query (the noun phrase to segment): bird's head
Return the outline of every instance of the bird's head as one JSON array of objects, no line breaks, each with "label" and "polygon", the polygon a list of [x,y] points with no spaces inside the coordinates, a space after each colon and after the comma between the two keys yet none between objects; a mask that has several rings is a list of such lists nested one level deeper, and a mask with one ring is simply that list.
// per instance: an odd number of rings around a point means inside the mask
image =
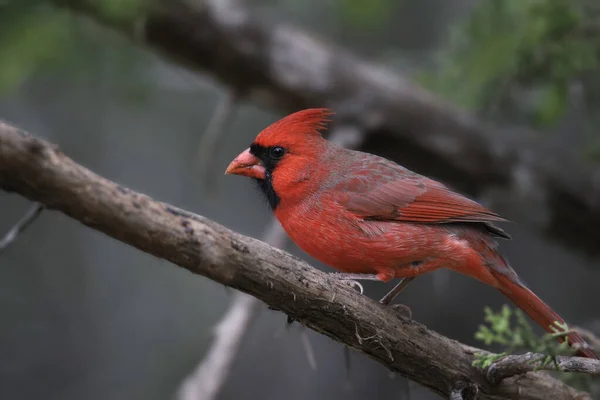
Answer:
[{"label": "bird's head", "polygon": [[320,130],[325,129],[328,118],[333,114],[332,110],[321,108],[303,110],[289,115],[267,127],[257,136],[251,146],[238,155],[229,165],[226,170],[226,174],[235,174],[254,178],[265,195],[273,209],[277,208],[283,193],[292,195],[297,183],[301,183],[307,180],[310,175],[310,168],[317,161],[327,143],[321,136]]}]

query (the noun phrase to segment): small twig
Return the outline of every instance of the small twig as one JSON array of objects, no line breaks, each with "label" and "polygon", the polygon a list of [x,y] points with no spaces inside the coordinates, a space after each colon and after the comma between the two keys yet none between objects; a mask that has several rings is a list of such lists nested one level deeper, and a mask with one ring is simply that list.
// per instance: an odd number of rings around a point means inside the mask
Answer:
[{"label": "small twig", "polygon": [[317,364],[316,359],[313,348],[307,333],[306,329],[302,328],[300,334],[301,339],[307,358],[309,365],[312,370],[317,370]]},{"label": "small twig", "polygon": [[512,376],[524,374],[531,371],[539,370],[584,373],[594,376],[600,376],[600,360],[578,357],[556,356],[556,364],[552,363],[542,364],[543,360],[548,356],[529,352],[521,355],[510,355],[501,359],[488,368],[487,375],[489,381],[493,384],[498,384],[504,379]]},{"label": "small twig", "polygon": [[243,293],[237,293],[224,317],[214,329],[215,339],[203,361],[192,374],[185,379],[179,390],[178,399],[183,400],[207,400],[216,398],[230,370],[231,365],[240,346],[245,332],[251,323],[257,310],[258,302],[255,298]]},{"label": "small twig", "polygon": [[404,398],[407,400],[412,400],[412,397],[413,393],[412,388],[413,382],[409,380],[405,380],[405,389]]},{"label": "small twig", "polygon": [[11,229],[0,240],[0,255],[7,249],[10,244],[14,242],[19,235],[27,229],[34,221],[40,214],[44,208],[43,204],[35,203]]},{"label": "small twig", "polygon": [[239,96],[237,92],[230,90],[219,100],[214,113],[205,131],[200,140],[198,150],[198,161],[200,166],[202,177],[202,181],[206,188],[210,190],[214,189],[215,181],[215,177],[220,175],[215,172],[216,164],[216,156],[225,136],[224,133],[228,124],[232,120],[232,116],[236,108],[239,100]]},{"label": "small twig", "polygon": [[346,379],[349,383],[351,381],[350,376],[351,378],[351,355],[350,350],[351,349],[346,346],[344,346],[343,350],[344,358],[344,362],[346,373]]}]

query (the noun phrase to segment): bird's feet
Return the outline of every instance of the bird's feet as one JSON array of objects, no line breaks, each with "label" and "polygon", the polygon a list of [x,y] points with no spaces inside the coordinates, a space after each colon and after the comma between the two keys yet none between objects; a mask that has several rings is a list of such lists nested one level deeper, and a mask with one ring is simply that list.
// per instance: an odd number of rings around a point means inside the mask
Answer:
[{"label": "bird's feet", "polygon": [[376,274],[365,274],[349,273],[345,273],[331,272],[327,275],[336,279],[343,280],[375,280],[375,281],[379,280],[378,275]]},{"label": "bird's feet", "polygon": [[345,284],[358,291],[361,295],[364,294],[364,289],[362,285],[362,284],[357,281],[353,280],[341,280],[339,281]]},{"label": "bird's feet", "polygon": [[[380,301],[380,303],[385,306],[388,306],[406,287],[415,277],[403,278],[391,291],[389,291]],[[407,306],[402,304],[395,304],[391,306],[392,308],[400,318],[412,320],[412,313],[411,309]]]},{"label": "bird's feet", "polygon": [[327,274],[330,276],[337,280],[338,280],[346,284],[352,288],[357,290],[361,295],[364,294],[364,289],[361,283],[358,282],[358,280],[378,280],[377,275],[371,274],[361,274],[341,273],[334,272]]},{"label": "bird's feet", "polygon": [[[376,274],[364,274],[344,273],[332,272],[327,275],[342,282],[357,290],[361,294],[365,293],[362,284],[357,281],[359,280],[371,280],[380,281],[382,280],[380,276]],[[379,301],[381,305],[388,306],[397,297],[414,278],[415,277],[403,278],[390,292],[389,292]],[[412,319],[412,311],[408,306],[401,304],[396,304],[390,306],[400,318],[407,319]]]},{"label": "bird's feet", "polygon": [[406,287],[413,279],[414,281],[414,277],[407,277],[409,278],[404,278],[389,291],[380,301],[381,304],[386,305],[390,304]]}]

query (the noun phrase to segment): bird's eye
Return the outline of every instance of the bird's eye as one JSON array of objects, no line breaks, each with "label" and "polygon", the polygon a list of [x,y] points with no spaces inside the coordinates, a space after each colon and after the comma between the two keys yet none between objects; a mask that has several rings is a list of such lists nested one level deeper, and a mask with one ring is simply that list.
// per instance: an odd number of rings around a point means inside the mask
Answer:
[{"label": "bird's eye", "polygon": [[274,159],[280,159],[285,155],[286,151],[283,147],[277,146],[270,149],[270,156]]}]

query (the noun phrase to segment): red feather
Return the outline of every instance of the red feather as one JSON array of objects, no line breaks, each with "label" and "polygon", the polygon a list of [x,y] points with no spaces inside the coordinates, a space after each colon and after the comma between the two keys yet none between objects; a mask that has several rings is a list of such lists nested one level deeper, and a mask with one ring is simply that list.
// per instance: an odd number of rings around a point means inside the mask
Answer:
[{"label": "red feather", "polygon": [[[424,223],[479,222],[498,222],[506,220],[478,203],[452,191],[442,184],[412,172],[388,160],[371,156],[369,160],[371,165],[367,170],[364,163],[356,163],[348,173],[349,179],[340,183],[336,190],[340,195],[339,202],[345,206],[349,211],[364,219],[398,221]],[[366,175],[363,171],[370,171]]]},{"label": "red feather", "polygon": [[288,143],[290,140],[298,142],[304,137],[309,136],[321,137],[320,131],[326,128],[327,124],[330,120],[329,117],[334,114],[331,110],[323,108],[315,108],[302,110],[287,116],[265,128],[255,139],[255,143],[262,145],[269,146],[278,143]]}]

